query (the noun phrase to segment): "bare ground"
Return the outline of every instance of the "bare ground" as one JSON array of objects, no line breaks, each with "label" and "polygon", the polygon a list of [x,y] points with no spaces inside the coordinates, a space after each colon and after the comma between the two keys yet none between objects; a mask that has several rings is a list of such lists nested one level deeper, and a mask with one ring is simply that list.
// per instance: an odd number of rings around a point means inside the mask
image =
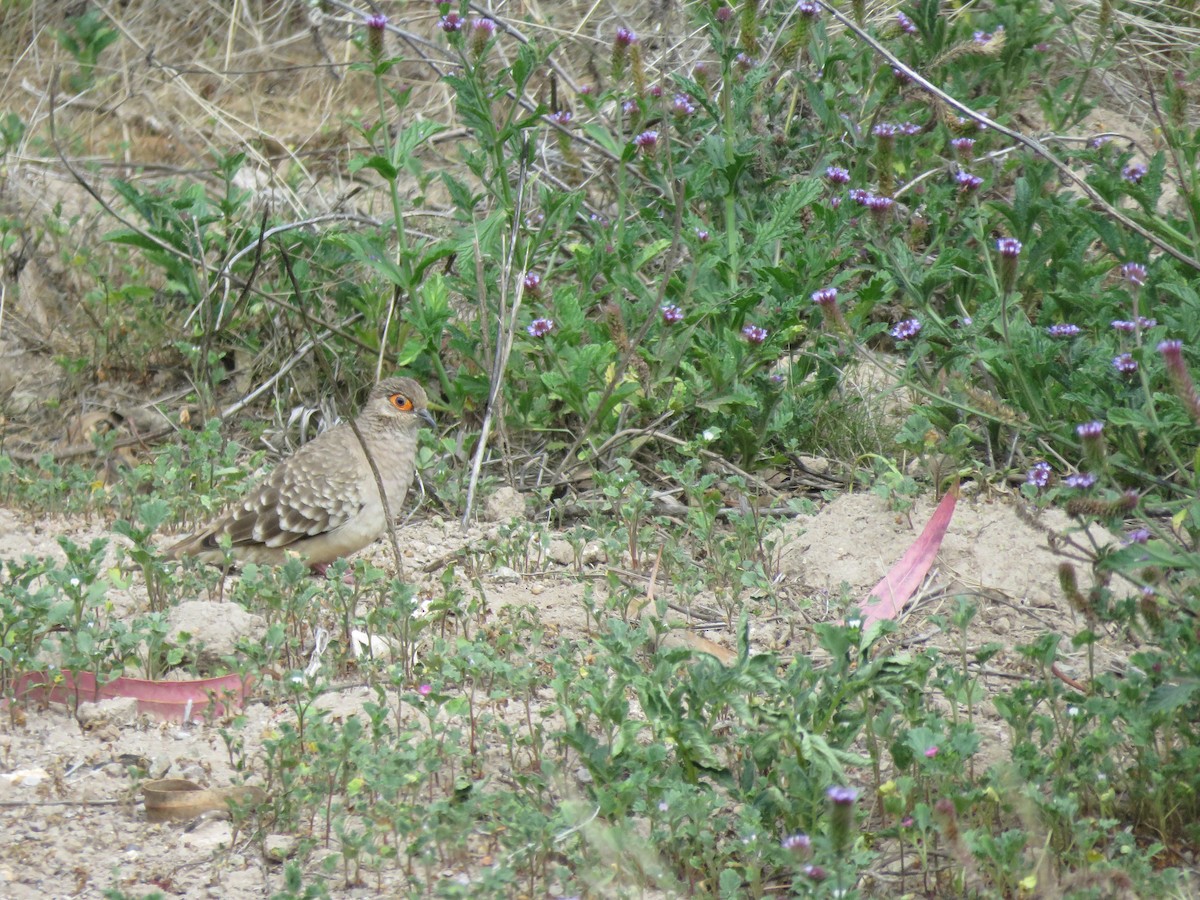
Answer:
[{"label": "bare ground", "polygon": [[[159,889],[173,896],[237,899],[269,896],[282,887],[282,868],[224,819],[208,816],[195,823],[147,823],[139,791],[127,772],[131,759],[160,776],[188,778],[205,787],[224,787],[238,780],[218,723],[181,725],[156,722],[120,708],[93,713],[85,729],[64,706],[26,706],[18,718],[0,718],[0,771],[43,773],[40,781],[0,785],[0,895],[14,899],[54,897],[100,898],[104,889],[115,885],[133,896]],[[1046,528],[1064,531],[1067,523],[1052,517],[1036,523],[1015,514],[1011,498],[961,500],[935,569],[919,599],[902,615],[899,631],[888,641],[911,648],[936,646],[953,653],[959,639],[930,624],[930,615],[950,612],[958,596],[969,595],[980,608],[965,637],[971,648],[995,641],[1005,648],[989,661],[982,681],[990,695],[1032,674],[1017,648],[1049,629],[1068,636],[1079,628],[1056,588],[1056,556],[1050,551]],[[753,652],[812,653],[811,622],[836,619],[844,598],[862,597],[914,540],[933,506],[920,500],[910,514],[898,514],[874,493],[844,494],[812,516],[784,523],[778,535],[782,613],[757,617],[750,630]],[[590,620],[583,605],[584,587],[603,566],[586,567],[581,573],[548,559],[534,571],[485,577],[489,621],[500,622],[505,606],[531,607],[556,641],[587,638]],[[0,511],[0,555],[58,555],[55,534],[68,533],[77,541],[109,534],[104,525],[64,521],[39,523],[7,510]],[[412,574],[505,527],[493,525],[463,533],[455,523],[428,521],[404,528],[404,544],[412,550],[405,569]],[[249,757],[290,711],[263,695],[246,705],[244,733]],[[375,691],[360,682],[332,686],[319,702],[341,717],[355,715]],[[1009,737],[985,701],[979,728],[985,741],[981,758],[989,763],[1004,760]],[[698,619],[707,620],[704,638],[733,649],[735,634],[714,622],[703,598],[693,598]],[[1112,635],[1101,644],[1097,665],[1120,667],[1132,648]],[[336,877],[328,883],[335,897],[375,896],[374,890],[339,888]],[[384,873],[384,893],[404,894],[403,877]],[[1083,651],[1063,675],[1087,678]],[[436,568],[416,576],[430,594],[440,573]],[[470,880],[471,865],[436,877]],[[132,596],[113,600],[131,611],[144,600]],[[387,554],[379,544],[369,550],[386,566]],[[493,757],[486,766],[502,769],[503,761]],[[474,865],[489,862],[482,849]],[[669,598],[686,609],[686,598]],[[275,841],[289,847],[290,835]]]}]

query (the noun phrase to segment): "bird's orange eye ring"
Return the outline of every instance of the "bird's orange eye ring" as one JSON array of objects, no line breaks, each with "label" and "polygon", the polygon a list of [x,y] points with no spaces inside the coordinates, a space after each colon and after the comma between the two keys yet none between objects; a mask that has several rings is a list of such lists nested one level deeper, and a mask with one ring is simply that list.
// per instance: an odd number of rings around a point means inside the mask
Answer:
[{"label": "bird's orange eye ring", "polygon": [[389,401],[397,410],[405,412],[411,412],[415,409],[412,400],[405,395],[400,393],[396,393],[389,396]]}]

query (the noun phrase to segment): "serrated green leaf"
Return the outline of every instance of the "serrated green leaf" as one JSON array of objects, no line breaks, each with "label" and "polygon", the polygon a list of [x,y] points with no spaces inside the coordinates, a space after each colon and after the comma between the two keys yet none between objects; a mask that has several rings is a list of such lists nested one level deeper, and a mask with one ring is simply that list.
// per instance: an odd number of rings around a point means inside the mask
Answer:
[{"label": "serrated green leaf", "polygon": [[1151,693],[1147,701],[1147,708],[1151,713],[1164,712],[1171,712],[1185,705],[1191,701],[1193,695],[1200,686],[1200,681],[1194,680],[1189,680],[1178,684],[1166,684],[1156,687]]}]

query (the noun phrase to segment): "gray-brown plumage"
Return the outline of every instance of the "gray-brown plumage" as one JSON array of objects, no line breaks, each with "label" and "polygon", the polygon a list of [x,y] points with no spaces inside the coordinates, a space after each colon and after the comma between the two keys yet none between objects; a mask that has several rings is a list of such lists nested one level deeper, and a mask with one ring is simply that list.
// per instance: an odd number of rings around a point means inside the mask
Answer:
[{"label": "gray-brown plumage", "polygon": [[[320,572],[332,561],[351,554],[373,542],[386,531],[384,508],[375,478],[359,440],[348,423],[341,423],[311,440],[254,486],[244,499],[204,529],[173,546],[168,552],[174,559],[189,555],[220,566],[227,557],[220,544],[222,536],[228,535],[234,560],[264,564],[281,564],[292,552]],[[423,423],[434,424],[423,388],[410,378],[391,378],[376,384],[355,422],[381,477],[389,510],[395,516],[400,510],[414,475],[418,431]]]}]

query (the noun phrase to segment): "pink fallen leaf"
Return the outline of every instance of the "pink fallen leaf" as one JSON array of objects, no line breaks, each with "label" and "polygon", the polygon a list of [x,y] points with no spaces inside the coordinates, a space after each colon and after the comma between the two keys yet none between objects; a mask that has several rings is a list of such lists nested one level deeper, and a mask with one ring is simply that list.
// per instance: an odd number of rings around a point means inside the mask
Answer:
[{"label": "pink fallen leaf", "polygon": [[122,677],[98,685],[93,673],[80,672],[76,677],[67,671],[53,675],[43,671],[22,674],[17,680],[15,696],[35,700],[67,703],[74,695],[82,702],[128,697],[136,699],[139,711],[164,721],[183,722],[186,714],[192,720],[202,718],[207,714],[224,715],[229,706],[242,707],[249,682],[236,674],[211,678],[171,682]]},{"label": "pink fallen leaf", "polygon": [[957,483],[943,497],[921,534],[889,572],[870,592],[869,598],[875,598],[862,607],[862,625],[864,629],[873,622],[894,619],[918,589],[931,568],[952,517],[958,495]]}]

